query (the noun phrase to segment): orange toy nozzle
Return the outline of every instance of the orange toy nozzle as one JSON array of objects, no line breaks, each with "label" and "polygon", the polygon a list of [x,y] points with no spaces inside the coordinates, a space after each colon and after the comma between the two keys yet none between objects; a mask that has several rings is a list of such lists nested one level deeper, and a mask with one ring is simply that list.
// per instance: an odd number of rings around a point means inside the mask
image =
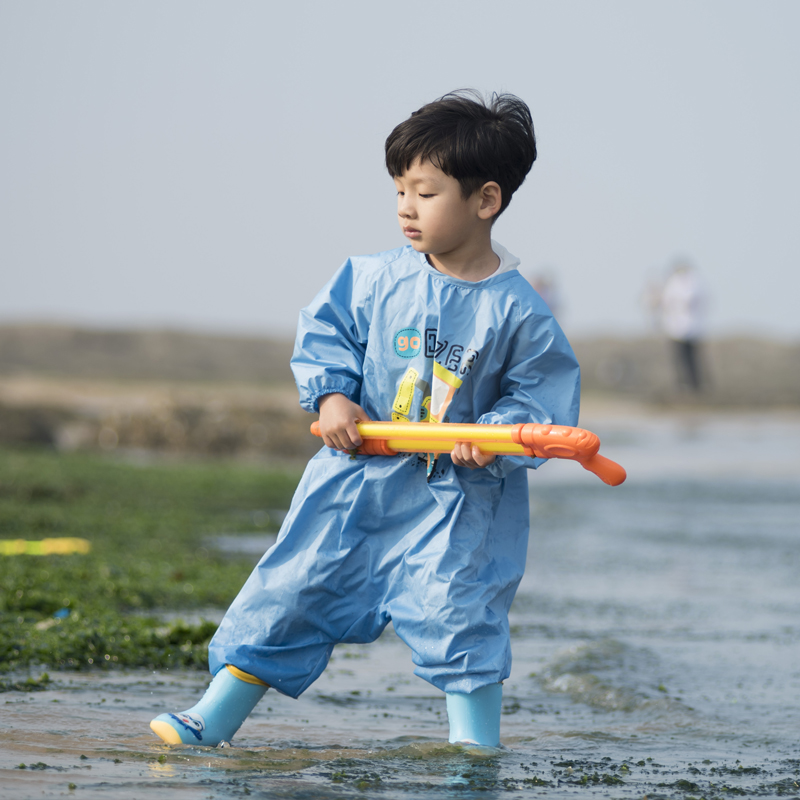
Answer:
[{"label": "orange toy nozzle", "polygon": [[623,483],[626,479],[627,475],[625,469],[619,464],[603,456],[597,454],[586,462],[581,462],[583,467],[596,475],[605,483],[612,486],[617,486]]},{"label": "orange toy nozzle", "polygon": [[530,423],[515,426],[512,435],[514,441],[533,451],[533,455],[543,458],[562,458],[578,461],[586,469],[599,477],[604,483],[614,486],[619,485],[625,481],[626,473],[623,467],[598,453],[600,441],[596,434],[584,429],[573,427]]}]

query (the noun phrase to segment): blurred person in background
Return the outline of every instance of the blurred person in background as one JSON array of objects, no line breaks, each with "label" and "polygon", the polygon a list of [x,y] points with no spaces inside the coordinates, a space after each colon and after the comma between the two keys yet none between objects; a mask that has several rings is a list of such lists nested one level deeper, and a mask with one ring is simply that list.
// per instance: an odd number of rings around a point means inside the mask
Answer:
[{"label": "blurred person in background", "polygon": [[687,386],[695,393],[699,392],[705,384],[700,365],[699,346],[704,330],[706,303],[706,295],[696,270],[687,260],[681,259],[673,265],[662,289],[660,306],[662,328],[674,345],[674,351],[679,387]]},{"label": "blurred person in background", "polygon": [[536,292],[537,292],[547,305],[554,317],[557,317],[560,310],[560,294],[554,274],[549,269],[529,276],[529,281]]}]

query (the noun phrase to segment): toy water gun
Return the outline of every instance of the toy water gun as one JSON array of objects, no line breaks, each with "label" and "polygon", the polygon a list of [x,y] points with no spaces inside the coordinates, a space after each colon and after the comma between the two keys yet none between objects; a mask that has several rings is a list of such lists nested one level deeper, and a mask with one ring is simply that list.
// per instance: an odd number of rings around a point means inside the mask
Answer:
[{"label": "toy water gun", "polygon": [[[518,424],[472,424],[412,422],[365,422],[356,424],[364,443],[353,452],[358,454],[394,456],[400,453],[450,453],[458,442],[468,442],[479,447],[480,453],[499,455],[521,455],[543,458],[560,458],[578,461],[584,468],[598,476],[606,484],[616,486],[624,482],[626,475],[624,467],[598,454],[600,441],[596,434],[580,428],[536,423]],[[310,432],[321,438],[319,423],[314,421]]]}]

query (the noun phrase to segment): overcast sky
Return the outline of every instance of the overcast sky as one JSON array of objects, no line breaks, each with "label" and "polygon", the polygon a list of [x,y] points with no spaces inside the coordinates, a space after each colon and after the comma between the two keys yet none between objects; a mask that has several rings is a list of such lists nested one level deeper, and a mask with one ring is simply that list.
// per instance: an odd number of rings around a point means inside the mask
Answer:
[{"label": "overcast sky", "polygon": [[640,299],[645,282],[683,255],[700,269],[711,295],[710,333],[748,333],[800,339],[800,46],[800,2],[512,2],[262,2],[51,2],[0,0],[0,321],[64,321],[117,327],[146,325],[239,332],[293,333],[298,313],[348,255],[391,249],[405,243],[396,220],[394,187],[382,164],[384,140],[393,127],[421,105],[456,87],[515,92],[531,106],[541,155],[495,229],[495,237],[522,259],[525,274],[551,270],[563,296],[560,317],[568,334],[641,333],[647,326]]}]

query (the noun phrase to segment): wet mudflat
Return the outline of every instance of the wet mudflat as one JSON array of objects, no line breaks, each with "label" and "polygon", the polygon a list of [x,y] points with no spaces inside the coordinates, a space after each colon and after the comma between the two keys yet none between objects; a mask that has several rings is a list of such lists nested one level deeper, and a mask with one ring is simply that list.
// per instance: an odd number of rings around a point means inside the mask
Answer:
[{"label": "wet mudflat", "polygon": [[[548,797],[790,797],[800,795],[800,438],[800,418],[789,415],[764,418],[738,415],[722,417],[601,417],[581,423],[601,434],[604,452],[629,467],[629,482],[613,490],[571,464],[549,464],[531,479],[533,525],[526,574],[513,608],[514,668],[504,687],[503,751],[471,752],[448,745],[444,698],[414,675],[409,653],[390,629],[374,645],[339,647],[323,677],[298,702],[269,691],[229,749],[169,748],[150,735],[147,724],[157,712],[188,707],[208,683],[206,674],[188,669],[118,669],[84,672],[50,671],[51,683],[42,691],[0,693],[0,796],[7,797],[349,797],[496,797],[507,792]],[[3,678],[22,682],[31,672],[21,671]]]}]

